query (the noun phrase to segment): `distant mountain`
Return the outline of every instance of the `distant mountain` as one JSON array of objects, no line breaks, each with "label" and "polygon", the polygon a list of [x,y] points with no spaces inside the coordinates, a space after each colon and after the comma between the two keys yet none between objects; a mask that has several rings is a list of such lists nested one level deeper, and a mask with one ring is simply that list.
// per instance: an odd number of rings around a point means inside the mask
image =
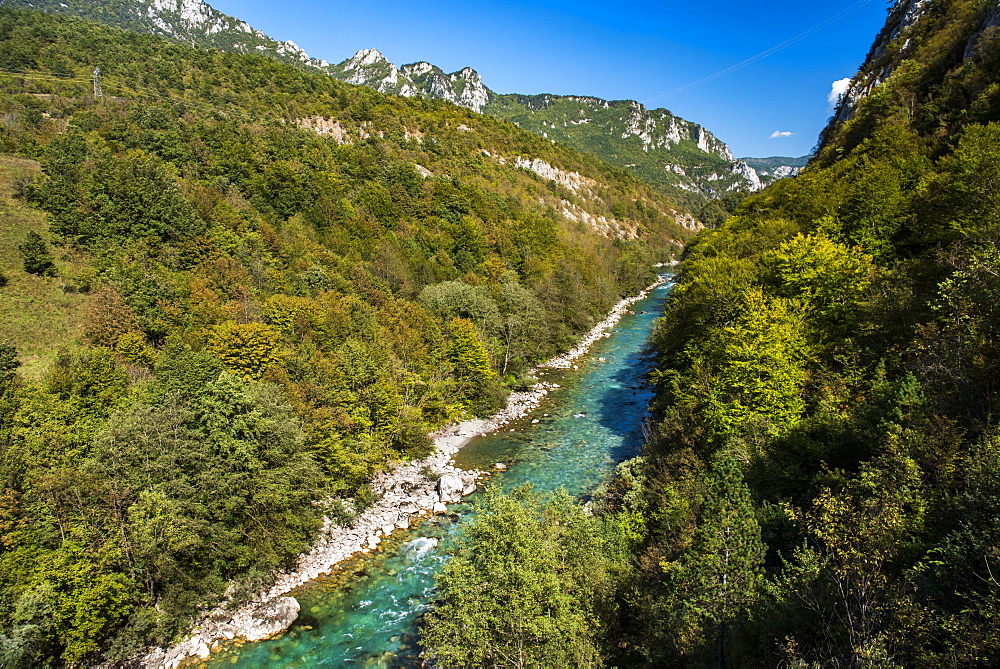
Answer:
[{"label": "distant mountain", "polygon": [[646,181],[659,187],[697,210],[708,200],[734,190],[755,191],[763,187],[757,173],[742,161],[735,159],[727,145],[702,126],[676,116],[664,109],[649,109],[634,100],[612,101],[586,96],[499,94],[489,89],[475,70],[469,67],[449,74],[426,61],[396,66],[375,49],[363,49],[345,61],[329,68],[331,74],[350,83],[365,85],[385,93],[432,99],[444,99],[473,110],[509,120],[527,130],[630,169]]},{"label": "distant mountain", "polygon": [[338,65],[312,58],[293,42],[274,40],[240,19],[219,12],[200,0],[2,0],[0,5],[29,8],[70,15],[135,31],[165,36],[179,41],[240,53],[259,53],[296,66],[322,71],[348,83],[364,85],[384,93],[419,98],[446,100],[475,111],[506,119],[531,132],[591,154],[629,170],[697,213],[710,201],[733,191],[754,192],[764,185],[757,172],[743,161],[734,158],[728,146],[701,125],[680,118],[665,109],[648,109],[636,101],[609,101],[592,97],[574,96],[499,94],[490,90],[472,67],[449,73],[425,61],[397,67],[375,49],[363,49]]},{"label": "distant mountain", "polygon": [[768,185],[780,179],[797,175],[808,163],[812,156],[808,155],[796,158],[786,157],[751,158],[741,158],[742,161],[755,170],[763,185]]}]

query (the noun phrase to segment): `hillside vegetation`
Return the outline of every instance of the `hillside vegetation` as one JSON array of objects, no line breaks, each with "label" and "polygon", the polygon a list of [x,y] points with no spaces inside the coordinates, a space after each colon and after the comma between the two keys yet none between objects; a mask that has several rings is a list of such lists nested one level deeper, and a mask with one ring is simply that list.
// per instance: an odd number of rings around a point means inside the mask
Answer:
[{"label": "hillside vegetation", "polygon": [[314,73],[321,72],[348,83],[363,84],[382,93],[432,100],[447,100],[468,109],[512,121],[524,129],[626,169],[678,203],[694,211],[705,224],[715,226],[749,193],[762,187],[758,175],[743,162],[735,159],[726,145],[700,125],[677,117],[665,109],[648,109],[633,100],[608,101],[584,96],[498,94],[490,90],[472,67],[449,73],[425,61],[396,66],[375,49],[363,49],[336,65],[312,58],[292,42],[275,41],[236,17],[226,15],[200,0],[0,0],[0,6],[34,9],[77,18],[237,54],[257,53]]},{"label": "hillside vegetation", "polygon": [[[492,664],[501,655],[470,640],[494,634],[531,661],[543,664],[551,634],[565,639],[561,652],[590,659],[597,653],[611,666],[916,666],[996,666],[1000,660],[1000,436],[996,424],[1000,362],[1000,51],[997,40],[1000,5],[974,0],[908,0],[897,4],[811,166],[745,201],[721,228],[701,235],[688,246],[675,289],[653,339],[658,354],[656,424],[642,458],[620,466],[617,476],[592,503],[598,518],[571,518],[540,530],[547,550],[565,556],[547,615],[536,610],[524,626],[505,616],[482,622],[453,573],[480,560],[475,544],[448,573],[426,636],[445,665]],[[509,512],[510,498],[501,498],[470,535],[486,547],[493,517]],[[452,633],[456,608],[476,625]],[[506,565],[504,575],[523,576],[533,565]],[[565,602],[566,592],[583,592],[589,600]]]},{"label": "hillside vegetation", "polygon": [[[3,209],[0,350],[0,664],[18,666],[108,662],[131,656],[147,644],[168,642],[227,592],[238,601],[308,545],[324,512],[346,520],[372,499],[367,480],[388,462],[427,454],[429,430],[460,416],[494,410],[511,387],[524,386],[529,365],[571,342],[620,298],[652,282],[652,263],[668,260],[687,235],[672,204],[620,169],[451,104],[390,97],[258,56],[211,51],[38,13],[0,9],[0,205]],[[89,73],[101,67],[104,97],[95,100]]]},{"label": "hillside vegetation", "polygon": [[802,174],[747,200],[720,230],[700,236],[688,249],[677,287],[656,335],[660,421],[647,453],[639,511],[645,533],[625,618],[643,622],[621,632],[642,656],[660,662],[709,663],[723,653],[745,665],[926,666],[996,665],[1000,658],[995,617],[1000,596],[1000,450],[995,424],[997,363],[1000,182],[1000,51],[996,42],[997,4],[970,0],[899,2],[855,82],[877,83],[825,131],[818,156]]},{"label": "hillside vegetation", "polygon": [[756,174],[734,158],[726,145],[701,126],[683,119],[662,108],[650,109],[632,100],[607,101],[590,97],[543,95],[509,95],[494,95],[484,109],[484,113],[512,121],[522,128],[626,168],[643,180],[695,211],[706,224],[714,227],[750,192],[760,187]]}]

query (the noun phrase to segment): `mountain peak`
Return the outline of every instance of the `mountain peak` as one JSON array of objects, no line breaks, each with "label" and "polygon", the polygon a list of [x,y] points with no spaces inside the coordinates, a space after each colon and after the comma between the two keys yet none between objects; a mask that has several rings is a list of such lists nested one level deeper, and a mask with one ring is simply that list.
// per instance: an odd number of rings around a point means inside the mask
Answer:
[{"label": "mountain peak", "polygon": [[383,54],[376,49],[362,49],[340,66],[346,71],[352,71],[361,68],[389,62]]},{"label": "mountain peak", "polygon": [[404,65],[399,68],[402,75],[409,77],[417,77],[425,75],[437,69],[434,65],[425,61],[421,61]]},{"label": "mountain peak", "polygon": [[364,49],[332,69],[332,73],[350,83],[366,85],[382,92],[414,97],[446,100],[481,113],[494,95],[483,83],[479,73],[469,67],[447,75],[439,68],[423,60],[398,67],[391,63],[376,49]]}]

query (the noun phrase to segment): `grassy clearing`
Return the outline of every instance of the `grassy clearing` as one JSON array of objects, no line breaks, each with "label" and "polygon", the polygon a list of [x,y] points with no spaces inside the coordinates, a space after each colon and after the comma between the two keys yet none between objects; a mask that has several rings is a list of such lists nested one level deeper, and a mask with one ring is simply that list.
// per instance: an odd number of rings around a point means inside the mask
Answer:
[{"label": "grassy clearing", "polygon": [[[86,294],[67,291],[65,281],[59,277],[38,277],[24,272],[17,246],[34,230],[48,240],[48,229],[44,214],[13,197],[14,182],[24,175],[39,172],[38,162],[7,155],[0,155],[0,269],[10,282],[0,290],[0,340],[7,339],[17,347],[22,365],[20,371],[25,377],[39,378],[52,363],[59,351],[76,347],[82,334],[83,315],[89,298]],[[59,273],[63,275],[68,267],[68,258],[60,258],[60,249],[54,249]]]}]

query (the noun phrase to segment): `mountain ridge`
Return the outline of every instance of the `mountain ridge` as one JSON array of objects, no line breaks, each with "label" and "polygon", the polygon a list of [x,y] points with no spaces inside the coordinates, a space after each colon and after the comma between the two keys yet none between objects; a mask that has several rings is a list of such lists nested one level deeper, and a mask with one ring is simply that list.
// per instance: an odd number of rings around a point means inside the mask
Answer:
[{"label": "mountain ridge", "polygon": [[[139,32],[146,32],[185,42],[238,53],[257,53],[301,67],[323,72],[348,83],[367,86],[383,93],[420,98],[446,100],[474,111],[506,119],[535,134],[564,143],[633,172],[703,218],[717,217],[717,202],[729,194],[754,192],[764,187],[759,175],[749,166],[734,157],[728,147],[703,126],[681,118],[664,109],[650,110],[636,101],[607,101],[593,96],[500,94],[490,90],[471,66],[449,73],[424,60],[396,67],[378,49],[363,49],[336,65],[311,57],[293,41],[275,40],[241,20],[218,11],[202,0],[104,0],[98,4],[84,0],[0,0],[0,6],[19,7],[70,15]],[[592,111],[600,111],[602,133],[569,122],[578,121]],[[552,126],[562,124],[561,132]]]},{"label": "mountain ridge", "polygon": [[[376,49],[362,49],[346,60],[329,68],[330,74],[350,83],[364,85],[384,93],[432,99],[443,99],[476,111],[506,119],[532,132],[594,154],[614,164],[636,170],[643,179],[658,186],[691,206],[704,205],[704,201],[731,191],[755,192],[764,186],[757,172],[733,156],[730,148],[702,125],[683,119],[662,108],[650,109],[635,100],[606,100],[595,96],[573,95],[498,93],[488,88],[477,71],[469,66],[449,74],[425,60],[397,66]],[[594,121],[595,112],[601,117],[597,124],[604,130],[595,134],[580,126]]]}]

